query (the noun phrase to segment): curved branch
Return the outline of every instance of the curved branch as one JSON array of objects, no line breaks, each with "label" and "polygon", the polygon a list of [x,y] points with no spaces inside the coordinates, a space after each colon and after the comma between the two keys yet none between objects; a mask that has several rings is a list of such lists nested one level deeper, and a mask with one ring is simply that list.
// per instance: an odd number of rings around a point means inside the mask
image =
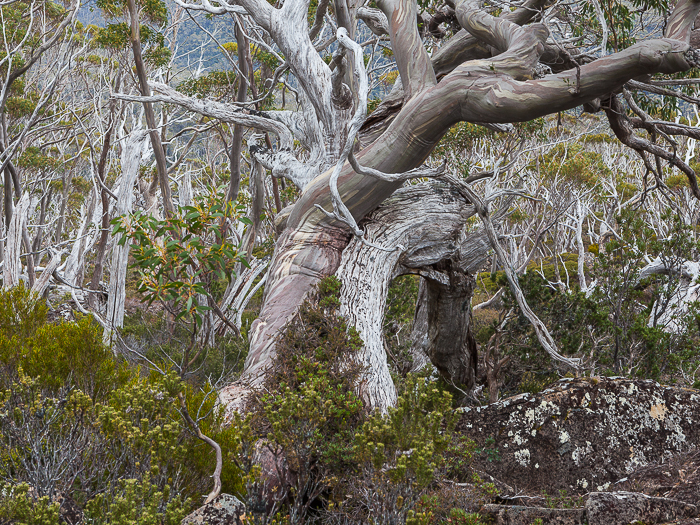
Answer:
[{"label": "curved branch", "polygon": [[349,37],[346,28],[338,28],[337,33],[338,42],[352,58],[354,69],[359,78],[358,89],[358,107],[350,123],[347,138],[339,159],[329,179],[330,192],[334,211],[330,213],[316,203],[317,208],[324,212],[328,217],[337,219],[349,226],[355,235],[362,237],[364,232],[360,229],[348,208],[343,202],[338,189],[338,180],[342,170],[353,148],[356,135],[365,119],[367,110],[368,82],[366,71],[364,65],[362,48]]},{"label": "curved branch", "polygon": [[309,36],[310,40],[314,40],[320,31],[323,25],[323,20],[325,16],[330,0],[321,0],[318,5],[316,12],[315,20],[313,25],[309,32]]},{"label": "curved branch", "polygon": [[694,22],[698,15],[700,8],[700,0],[679,0],[672,12],[669,18],[664,34],[667,38],[671,38],[689,44]]},{"label": "curved branch", "polygon": [[348,159],[350,164],[355,172],[361,175],[365,175],[371,177],[387,182],[401,182],[417,178],[439,178],[445,173],[446,167],[446,161],[439,167],[435,169],[430,167],[424,168],[418,168],[402,173],[385,173],[375,169],[361,166],[355,158],[353,153],[351,152]]},{"label": "curved branch", "polygon": [[375,35],[380,36],[389,35],[389,23],[385,14],[380,10],[375,8],[365,7],[364,6],[357,9],[357,17],[362,20]]},{"label": "curved branch", "polygon": [[389,24],[389,33],[405,96],[409,98],[436,84],[437,80],[427,52],[422,43],[416,22],[417,14],[417,7],[416,0],[379,0],[378,6],[386,16]]},{"label": "curved branch", "polygon": [[223,462],[221,448],[217,442],[204,434],[197,423],[193,419],[189,413],[183,393],[179,393],[178,397],[180,401],[181,408],[181,412],[185,420],[196,434],[198,438],[208,444],[215,451],[216,463],[214,472],[212,476],[214,482],[214,486],[212,490],[207,496],[205,501],[205,505],[210,503],[219,496],[222,486],[221,477]]},{"label": "curved branch", "polygon": [[659,39],[636,44],[618,53],[610,55],[580,67],[580,71],[572,70],[531,81],[520,82],[501,76],[496,84],[493,77],[486,76],[474,78],[475,74],[488,67],[491,61],[478,61],[461,66],[448,76],[435,88],[446,98],[461,97],[461,119],[470,122],[523,122],[559,111],[570,109],[618,90],[629,80],[643,74],[670,73],[689,70],[698,64],[698,60],[686,44],[675,40]]},{"label": "curved branch", "polygon": [[[461,25],[473,36],[491,46],[501,53],[498,57],[499,67],[493,69],[505,72],[516,78],[523,79],[532,78],[534,70],[544,49],[544,45],[549,33],[545,26],[541,24],[534,24],[526,27],[522,27],[505,18],[496,18],[481,10],[479,6],[480,0],[457,0],[455,7],[456,16]],[[503,65],[507,65],[505,71],[503,71]]]},{"label": "curved branch", "polygon": [[[462,29],[434,53],[430,60],[435,75],[438,79],[450,73],[458,66],[467,61],[487,58],[493,56],[493,49]],[[402,84],[397,81],[389,95],[382,102],[369,117],[363,126],[363,134],[370,142],[386,129],[391,120],[405,103],[404,90]],[[552,3],[552,0],[526,0],[521,7],[512,12],[503,13],[502,18],[519,25],[523,25],[538,15],[540,11]],[[551,46],[546,46],[543,56],[561,63],[565,66],[569,65],[569,60],[561,60],[560,53]],[[561,67],[557,69],[553,67],[554,71],[560,71]]]},{"label": "curved branch", "polygon": [[621,105],[616,96],[610,98],[608,103],[603,106],[611,127],[620,141],[629,147],[639,152],[647,152],[664,159],[681,170],[687,177],[692,191],[695,197],[700,199],[700,190],[694,170],[674,153],[668,151],[660,146],[642,138],[634,134],[632,125],[627,118]]},{"label": "curved branch", "polygon": [[210,100],[202,100],[187,96],[164,84],[155,82],[148,82],[152,89],[161,94],[148,97],[139,97],[116,93],[111,96],[115,98],[135,102],[159,102],[177,105],[208,117],[257,129],[277,135],[280,140],[280,148],[291,150],[293,145],[293,138],[288,128],[275,120],[266,117],[265,112],[260,112],[256,115],[248,113],[243,110]]},{"label": "curved branch", "polygon": [[547,328],[528,305],[519,283],[519,279],[499,241],[489,214],[488,204],[473,192],[469,186],[452,177],[446,179],[456,187],[466,200],[473,204],[482,221],[491,245],[494,250],[503,269],[510,288],[522,312],[531,324],[541,345],[552,358],[577,369],[581,366],[581,360],[577,358],[568,358],[559,353],[556,344]]},{"label": "curved branch", "polygon": [[291,152],[287,150],[281,150],[277,152],[272,152],[267,148],[260,145],[259,140],[263,139],[263,135],[253,135],[248,141],[248,146],[251,156],[265,168],[271,170],[273,177],[277,178],[282,177],[288,179],[298,188],[303,191],[310,181],[319,175],[320,172],[317,166],[307,163],[303,163],[297,160]]},{"label": "curved branch", "polygon": [[274,9],[270,4],[263,0],[236,0],[236,5],[231,5],[225,0],[214,0],[217,5],[214,5],[207,0],[202,0],[202,4],[194,4],[185,2],[182,0],[174,0],[178,6],[188,10],[203,11],[210,14],[217,15],[232,13],[251,16],[255,22],[268,32],[270,29],[271,23],[271,19]]}]

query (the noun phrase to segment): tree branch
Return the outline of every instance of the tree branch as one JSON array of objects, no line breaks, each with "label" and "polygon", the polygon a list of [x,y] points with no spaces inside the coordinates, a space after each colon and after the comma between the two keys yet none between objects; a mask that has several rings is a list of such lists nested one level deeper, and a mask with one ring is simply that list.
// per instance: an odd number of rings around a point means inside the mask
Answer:
[{"label": "tree branch", "polygon": [[281,124],[274,119],[268,117],[265,112],[256,112],[257,114],[217,102],[209,100],[202,100],[187,96],[162,83],[151,82],[150,86],[157,92],[162,94],[145,97],[138,97],[117,93],[111,95],[118,99],[136,102],[158,102],[177,105],[208,117],[257,129],[277,135],[280,140],[280,149],[292,150],[293,138],[287,127]]},{"label": "tree branch", "polygon": [[403,87],[404,94],[407,99],[436,84],[436,76],[427,53],[421,40],[416,23],[417,13],[417,7],[416,0],[380,0],[377,4],[387,18],[389,25],[389,33],[393,50]]}]

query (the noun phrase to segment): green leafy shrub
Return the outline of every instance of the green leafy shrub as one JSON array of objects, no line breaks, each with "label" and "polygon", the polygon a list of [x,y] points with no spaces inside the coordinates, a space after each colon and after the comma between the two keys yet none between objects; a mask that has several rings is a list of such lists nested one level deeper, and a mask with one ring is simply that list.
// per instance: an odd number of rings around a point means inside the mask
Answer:
[{"label": "green leafy shrub", "polygon": [[[251,448],[252,431],[236,424],[223,428],[223,411],[214,408],[214,398],[196,387],[183,383],[176,374],[150,374],[119,361],[103,346],[98,328],[85,317],[76,322],[46,323],[45,308],[27,291],[19,288],[0,292],[0,332],[4,375],[0,384],[0,482],[20,499],[11,505],[0,494],[0,509],[24,523],[45,523],[31,517],[48,515],[42,497],[51,503],[58,494],[69,496],[89,514],[93,523],[177,523],[211,488],[210,475],[215,465],[211,450],[187,429],[179,411],[181,394],[186,396],[191,411],[202,410],[199,426],[220,441],[226,458],[237,459],[243,447]],[[235,461],[225,463],[222,475],[225,489],[240,494],[245,488],[244,474]],[[22,483],[30,483],[32,489],[26,504],[22,502]]]},{"label": "green leafy shrub", "polygon": [[31,377],[37,378],[41,386],[55,392],[68,385],[79,388],[96,399],[104,399],[110,391],[126,382],[130,374],[125,362],[117,360],[103,344],[101,328],[88,317],[80,317],[77,322],[62,321],[57,323],[48,323],[46,319],[47,306],[27,289],[22,285],[0,293],[0,365],[4,370],[5,382],[9,385],[16,377],[16,371],[20,368]]},{"label": "green leafy shrub", "polygon": [[381,523],[404,523],[413,508],[445,465],[445,454],[452,440],[452,432],[456,423],[457,414],[451,407],[452,398],[450,394],[437,388],[436,384],[425,379],[408,375],[395,408],[389,408],[388,414],[374,413],[355,436],[354,453],[359,464],[361,484],[374,486],[371,492],[364,491],[365,499],[361,504],[368,512],[368,519]]},{"label": "green leafy shrub", "polygon": [[23,525],[59,525],[59,503],[51,502],[48,496],[34,498],[30,493],[30,485],[26,483],[20,483],[16,485],[6,483],[0,486],[0,523],[15,523]]},{"label": "green leafy shrub", "polygon": [[149,475],[140,480],[134,479],[120,480],[118,493],[112,497],[107,509],[103,508],[106,496],[100,495],[88,503],[86,509],[86,515],[89,522],[98,525],[179,525],[183,518],[187,515],[188,507],[180,496],[170,498],[170,488],[167,484],[161,489],[149,482]]},{"label": "green leafy shrub", "polygon": [[357,333],[337,313],[340,282],[333,276],[320,281],[315,293],[303,303],[298,313],[286,327],[277,348],[277,352],[262,389],[249,400],[253,415],[253,424],[258,436],[265,439],[265,446],[275,457],[284,459],[294,473],[294,481],[287,489],[290,523],[301,523],[318,497],[337,483],[342,473],[353,466],[353,437],[363,418],[363,403],[355,394],[363,368],[352,360],[352,354],[361,348],[362,342]]},{"label": "green leafy shrub", "polygon": [[169,327],[177,335],[183,332],[188,341],[173,352],[160,348],[165,360],[176,364],[182,377],[187,377],[191,370],[201,366],[209,343],[208,332],[204,339],[198,338],[205,322],[213,322],[213,312],[226,323],[231,324],[216,305],[216,296],[221,294],[224,282],[228,283],[234,276],[233,268],[236,263],[247,264],[243,254],[239,252],[239,246],[228,241],[226,231],[230,222],[249,222],[243,215],[244,206],[226,201],[223,187],[211,191],[207,196],[197,196],[194,205],[179,208],[177,215],[163,220],[141,213],[116,218],[112,221],[114,235],[118,235],[120,244],[130,243],[138,280],[137,293],[143,297],[149,306],[155,301],[174,318],[175,323]]}]

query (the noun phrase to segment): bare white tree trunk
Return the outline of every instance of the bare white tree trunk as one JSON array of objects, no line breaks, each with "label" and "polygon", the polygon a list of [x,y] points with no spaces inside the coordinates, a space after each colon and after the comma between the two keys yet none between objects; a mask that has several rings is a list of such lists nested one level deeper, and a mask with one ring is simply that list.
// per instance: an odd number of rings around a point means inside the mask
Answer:
[{"label": "bare white tree trunk", "polygon": [[577,201],[576,235],[577,246],[578,250],[578,273],[580,288],[582,292],[586,292],[587,288],[587,284],[585,276],[585,252],[582,233],[585,216],[580,198]]},{"label": "bare white tree trunk", "polygon": [[[113,245],[106,317],[105,318],[107,326],[104,335],[104,343],[111,343],[113,328],[122,327],[124,318],[125,288],[129,250],[128,243],[120,247],[116,241]],[[137,176],[143,149],[149,134],[141,129],[132,133],[127,139],[122,152],[121,164],[122,168],[122,179],[119,186],[118,200],[116,206],[116,216],[126,215],[132,210],[134,197],[133,190]]]},{"label": "bare white tree trunk", "polygon": [[9,225],[5,247],[5,256],[3,273],[4,283],[4,287],[7,289],[17,286],[20,281],[22,266],[20,259],[23,227],[25,226],[27,217],[26,216],[30,206],[30,198],[28,193],[24,193],[18,202]]},{"label": "bare white tree trunk", "polygon": [[53,273],[58,267],[61,261],[62,253],[61,251],[57,251],[53,254],[51,259],[38,280],[35,283],[31,290],[41,297],[48,286],[51,277]]},{"label": "bare white tree trunk", "polygon": [[419,273],[427,278],[449,283],[449,276],[429,267],[446,260],[451,260],[472,271],[484,261],[489,248],[480,234],[464,236],[463,230],[466,220],[474,213],[474,209],[452,194],[444,184],[432,182],[409,186],[400,189],[370,216],[365,228],[365,239],[354,238],[343,252],[337,276],[342,281],[340,314],[345,318],[350,326],[355,326],[363,340],[364,345],[356,357],[365,368],[365,376],[360,386],[360,394],[367,406],[384,411],[396,401],[396,391],[388,369],[383,333],[383,326],[388,288],[393,278],[404,273]]},{"label": "bare white tree trunk", "polygon": [[657,258],[640,271],[639,281],[653,274],[676,274],[679,278],[679,283],[669,300],[662,305],[658,300],[654,303],[649,321],[649,326],[657,326],[670,333],[683,333],[686,329],[684,321],[686,316],[690,313],[690,308],[693,303],[700,300],[700,263],[691,261],[684,261],[680,267],[671,268],[659,258]]},{"label": "bare white tree trunk", "polygon": [[193,203],[193,191],[192,184],[191,173],[188,169],[184,174],[180,183],[178,187],[179,189],[179,207],[191,206]]},{"label": "bare white tree trunk", "polygon": [[92,246],[97,239],[98,229],[90,231],[92,226],[95,222],[100,223],[101,215],[101,208],[96,215],[97,191],[93,188],[88,205],[81,210],[82,219],[81,224],[69,256],[66,262],[63,278],[70,286],[81,288],[83,283],[84,265],[84,258],[85,254]]}]

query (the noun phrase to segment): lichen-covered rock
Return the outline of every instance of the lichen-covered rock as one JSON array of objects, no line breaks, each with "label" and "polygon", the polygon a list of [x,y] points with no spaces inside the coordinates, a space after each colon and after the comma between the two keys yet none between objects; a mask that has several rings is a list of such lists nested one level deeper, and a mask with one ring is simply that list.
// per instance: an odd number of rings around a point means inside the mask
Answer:
[{"label": "lichen-covered rock", "polygon": [[585,508],[561,509],[537,507],[514,506],[498,505],[485,505],[480,512],[487,515],[491,516],[494,520],[495,525],[531,525],[540,519],[543,524],[552,525],[582,525],[586,524]]},{"label": "lichen-covered rock", "polygon": [[682,501],[700,507],[700,448],[695,448],[683,453],[677,454],[669,458],[664,458],[650,465],[639,468],[625,478],[614,483],[616,490],[641,492],[648,495],[664,497]]},{"label": "lichen-covered rock", "polygon": [[210,503],[203,506],[193,512],[182,520],[181,525],[242,525],[241,516],[245,515],[245,505],[234,496],[227,494],[221,494]]},{"label": "lichen-covered rock", "polygon": [[562,379],[540,394],[521,394],[487,406],[464,409],[456,430],[477,441],[478,448],[472,463],[475,469],[487,472],[496,478],[518,489],[557,491],[562,489],[576,493],[608,490],[614,482],[640,467],[685,450],[700,442],[700,391],[660,385],[654,381],[613,378]]},{"label": "lichen-covered rock", "polygon": [[628,525],[635,522],[647,524],[656,524],[672,522],[684,518],[691,518],[697,515],[697,507],[673,499],[653,497],[638,493],[626,492],[595,492],[590,494],[586,504],[586,511],[588,518],[588,525]]}]

